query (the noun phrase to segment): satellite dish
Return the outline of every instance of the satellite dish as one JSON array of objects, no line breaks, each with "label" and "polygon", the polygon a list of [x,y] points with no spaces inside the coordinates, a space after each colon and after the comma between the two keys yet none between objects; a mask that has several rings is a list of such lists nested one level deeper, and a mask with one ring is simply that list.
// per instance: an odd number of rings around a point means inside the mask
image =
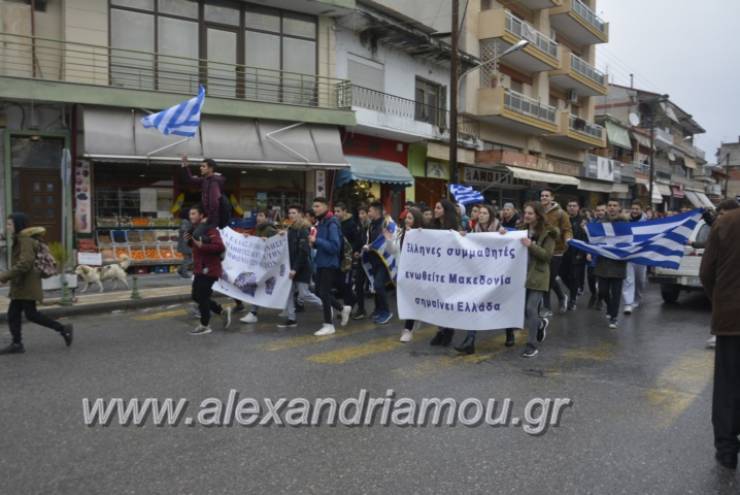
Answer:
[{"label": "satellite dish", "polygon": [[640,122],[640,116],[636,113],[630,113],[629,116],[629,122],[632,126],[636,127],[639,126]]}]

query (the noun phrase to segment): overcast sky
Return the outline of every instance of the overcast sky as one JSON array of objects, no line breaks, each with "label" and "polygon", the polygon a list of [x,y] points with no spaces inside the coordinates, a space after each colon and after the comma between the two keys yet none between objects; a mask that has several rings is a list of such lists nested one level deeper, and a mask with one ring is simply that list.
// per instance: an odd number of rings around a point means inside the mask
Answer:
[{"label": "overcast sky", "polygon": [[607,68],[615,83],[629,85],[629,72],[635,73],[635,86],[641,89],[669,94],[672,101],[694,117],[707,132],[696,139],[696,144],[707,152],[707,161],[713,163],[719,142],[737,142],[740,135],[740,0],[597,0],[597,12],[610,26],[610,39],[608,45],[600,45],[597,54],[598,66],[602,69]]}]

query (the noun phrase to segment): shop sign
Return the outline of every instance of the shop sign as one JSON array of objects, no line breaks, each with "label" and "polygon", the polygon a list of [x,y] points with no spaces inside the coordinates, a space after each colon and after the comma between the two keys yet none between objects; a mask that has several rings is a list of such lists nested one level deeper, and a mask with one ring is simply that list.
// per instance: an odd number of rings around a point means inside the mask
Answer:
[{"label": "shop sign", "polygon": [[75,231],[78,233],[91,233],[92,229],[91,208],[91,186],[90,163],[86,161],[78,162],[75,172],[74,186],[75,196],[74,200],[75,202]]},{"label": "shop sign", "polygon": [[322,170],[315,171],[315,197],[326,197],[326,172]]}]

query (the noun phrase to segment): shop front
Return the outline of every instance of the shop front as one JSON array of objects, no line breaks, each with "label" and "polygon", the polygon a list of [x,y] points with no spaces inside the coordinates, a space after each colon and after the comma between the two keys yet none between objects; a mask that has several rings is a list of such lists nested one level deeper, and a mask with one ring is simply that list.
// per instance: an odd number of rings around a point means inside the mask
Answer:
[{"label": "shop front", "polygon": [[314,191],[307,188],[316,182],[317,172],[347,167],[341,148],[338,130],[334,127],[248,119],[239,119],[203,116],[199,134],[190,139],[162,135],[153,130],[143,128],[136,112],[86,107],[83,116],[83,154],[75,173],[75,230],[80,250],[101,253],[103,262],[112,262],[124,255],[129,256],[138,272],[165,272],[174,270],[182,257],[176,250],[179,225],[189,206],[200,201],[199,187],[189,183],[180,164],[181,155],[188,155],[193,175],[197,175],[199,162],[205,157],[213,158],[219,165],[218,172],[225,177],[224,191],[238,216],[243,218],[239,225],[248,228],[258,209],[269,209],[276,221],[282,217],[291,203],[306,204]]}]

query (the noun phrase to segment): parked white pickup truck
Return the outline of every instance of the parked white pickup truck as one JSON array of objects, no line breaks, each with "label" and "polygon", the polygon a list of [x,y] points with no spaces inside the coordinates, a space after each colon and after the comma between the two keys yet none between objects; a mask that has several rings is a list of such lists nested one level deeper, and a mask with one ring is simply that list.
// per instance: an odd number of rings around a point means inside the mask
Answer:
[{"label": "parked white pickup truck", "polygon": [[681,291],[698,291],[703,289],[699,276],[701,262],[704,251],[703,247],[693,248],[694,242],[704,246],[709,236],[711,227],[702,220],[697,225],[689,238],[689,242],[685,247],[685,254],[678,269],[656,268],[651,280],[661,284],[661,293],[665,303],[675,303],[678,299]]}]

